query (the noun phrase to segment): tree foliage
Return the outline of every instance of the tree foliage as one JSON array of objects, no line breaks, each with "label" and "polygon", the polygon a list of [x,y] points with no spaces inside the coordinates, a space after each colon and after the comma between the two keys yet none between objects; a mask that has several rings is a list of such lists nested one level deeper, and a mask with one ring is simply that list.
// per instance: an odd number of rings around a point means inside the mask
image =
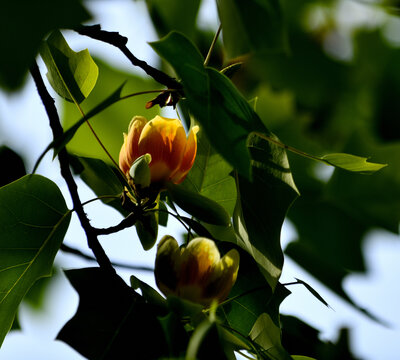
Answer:
[{"label": "tree foliage", "polygon": [[[339,30],[333,18],[311,28],[306,20],[323,5],[314,0],[216,0],[221,27],[212,36],[195,25],[201,1],[146,1],[147,9],[160,39],[149,44],[160,59],[160,69],[152,67],[132,54],[122,33],[101,30],[100,25],[81,25],[91,17],[83,2],[62,0],[45,2],[38,18],[31,18],[32,5],[28,0],[13,11],[10,1],[2,5],[0,45],[5,49],[0,65],[0,85],[6,92],[19,90],[28,72],[33,79],[46,111],[54,138],[42,155],[50,151],[59,158],[61,174],[67,184],[74,206],[69,210],[56,183],[35,173],[26,175],[18,155],[10,149],[1,147],[0,227],[1,231],[0,280],[0,344],[10,329],[22,300],[40,278],[50,276],[56,252],[72,250],[62,245],[72,212],[76,213],[99,267],[68,270],[65,274],[80,298],[76,314],[67,322],[57,337],[89,359],[124,359],[127,353],[142,359],[235,359],[237,352],[245,352],[250,358],[273,359],[352,358],[347,342],[346,328],[336,344],[320,342],[314,329],[297,319],[280,315],[279,306],[290,293],[290,284],[303,284],[322,304],[329,305],[318,292],[302,280],[286,285],[279,281],[287,255],[355,308],[372,318],[376,317],[357,304],[341,286],[346,275],[366,270],[361,246],[364,235],[372,228],[382,228],[398,234],[400,213],[400,133],[397,118],[400,112],[395,97],[400,90],[399,51],[385,42],[379,29],[357,29],[352,39],[354,55],[346,61],[324,50],[327,38]],[[184,244],[197,236],[213,239],[222,255],[234,249],[240,254],[240,265],[235,284],[226,300],[205,307],[175,295],[166,297],[132,275],[131,284],[125,284],[97,238],[136,226],[139,241],[146,251],[159,241],[156,230],[172,216],[178,219],[185,231]],[[156,116],[166,105],[176,109],[187,129],[199,125],[196,160],[183,183],[153,184],[142,189],[132,174],[121,172],[117,160],[130,119],[136,115]],[[121,222],[108,228],[96,228],[89,222],[77,190],[77,176],[90,187],[104,206],[111,206],[121,212]],[[102,41],[147,74],[140,76],[126,73],[90,56],[90,41]],[[60,30],[71,29],[87,40],[89,50],[73,51]],[[282,250],[281,229],[286,217],[296,226],[298,238]],[[318,167],[334,167],[333,175],[326,182],[318,176]],[[47,84],[34,59],[39,54],[47,67]],[[59,98],[57,108],[48,91],[51,86]],[[332,15],[333,3],[324,7]]]}]

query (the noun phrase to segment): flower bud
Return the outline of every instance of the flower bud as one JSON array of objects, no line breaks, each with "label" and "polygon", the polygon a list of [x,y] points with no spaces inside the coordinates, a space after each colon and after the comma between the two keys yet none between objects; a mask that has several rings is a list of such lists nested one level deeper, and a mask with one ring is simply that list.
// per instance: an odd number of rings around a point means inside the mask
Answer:
[{"label": "flower bud", "polygon": [[157,116],[148,122],[143,116],[137,116],[132,119],[128,130],[128,134],[124,134],[124,141],[119,156],[119,164],[120,168],[125,175],[129,176],[129,171],[134,161],[139,157],[145,154],[151,154],[151,161],[149,165],[152,183],[171,181],[177,185],[182,182],[191,168],[194,162],[197,150],[197,143],[196,134],[199,130],[198,126],[192,127],[187,138],[184,128],[178,119],[170,119],[159,116]]},{"label": "flower bud", "polygon": [[144,154],[146,155],[139,156],[133,163],[129,170],[129,174],[136,186],[140,186],[143,188],[149,187],[151,182],[151,174],[149,164],[151,161],[151,154]]},{"label": "flower bud", "polygon": [[221,258],[215,243],[210,239],[199,237],[190,241],[186,248],[180,248],[176,240],[170,236],[164,236],[158,245],[155,266],[155,276],[157,285],[164,295],[175,295],[191,301],[199,303],[205,306],[209,306],[214,299],[221,303],[228,295],[236,279],[239,266],[239,253],[234,249],[231,250]]}]

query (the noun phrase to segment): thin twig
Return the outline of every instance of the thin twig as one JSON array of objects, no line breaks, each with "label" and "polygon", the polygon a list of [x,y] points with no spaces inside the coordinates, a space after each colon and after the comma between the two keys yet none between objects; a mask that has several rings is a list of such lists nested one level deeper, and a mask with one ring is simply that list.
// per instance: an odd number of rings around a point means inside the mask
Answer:
[{"label": "thin twig", "polygon": [[[94,257],[84,253],[81,251],[64,244],[62,244],[60,248],[63,251],[67,253],[73,254],[87,260],[92,261],[97,261]],[[124,263],[116,262],[112,261],[112,265],[116,267],[124,268],[132,270],[145,271],[153,272],[155,270],[151,267],[143,266],[138,266]]]},{"label": "thin twig", "polygon": [[137,216],[132,212],[117,225],[106,228],[94,228],[94,232],[98,235],[107,235],[118,232],[132,226],[136,223],[137,219]]},{"label": "thin twig", "polygon": [[[69,156],[67,151],[64,147],[58,154],[61,173],[68,187],[73,204],[73,206],[79,218],[81,225],[85,232],[87,239],[88,246],[92,251],[100,267],[111,272],[116,273],[109,259],[98,241],[97,236],[86,215],[79,197],[77,185],[72,175],[70,168]],[[30,70],[32,76],[37,88],[40,97],[42,101],[49,119],[50,126],[55,140],[63,135],[63,131],[55,104],[53,99],[48,92],[42,78],[36,62],[35,61]]]},{"label": "thin twig", "polygon": [[82,26],[74,30],[82,35],[84,35],[92,38],[112,45],[118,48],[130,61],[133,65],[139,67],[143,70],[156,81],[161,84],[164,85],[170,89],[175,89],[179,90],[182,89],[182,85],[175,79],[171,77],[165,73],[149,65],[144,61],[139,59],[132,54],[130,50],[126,46],[128,39],[117,32],[110,32],[102,30],[101,29],[100,25],[95,25],[91,26]]}]

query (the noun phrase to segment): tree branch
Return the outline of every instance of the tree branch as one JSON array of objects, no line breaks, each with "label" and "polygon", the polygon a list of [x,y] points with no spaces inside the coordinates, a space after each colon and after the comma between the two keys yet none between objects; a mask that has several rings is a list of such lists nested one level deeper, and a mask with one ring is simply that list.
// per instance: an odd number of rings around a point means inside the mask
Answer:
[{"label": "tree branch", "polygon": [[[111,272],[116,273],[111,263],[99,242],[96,234],[87,217],[80,200],[76,183],[72,175],[70,168],[69,156],[65,148],[58,153],[60,165],[61,174],[66,182],[71,196],[74,208],[80,221],[81,225],[85,232],[87,239],[88,246],[92,251],[100,267]],[[56,139],[63,135],[63,129],[61,125],[57,110],[54,103],[54,99],[50,95],[47,90],[42,78],[36,62],[35,61],[30,70],[31,74],[35,83],[40,97],[42,101],[49,119],[50,126],[53,134],[54,139]]]},{"label": "tree branch", "polygon": [[181,90],[182,86],[177,80],[171,77],[165,73],[147,64],[146,62],[136,58],[126,46],[128,39],[117,32],[110,32],[102,30],[101,29],[100,25],[96,25],[88,26],[82,26],[78,28],[74,29],[78,33],[92,38],[112,45],[118,48],[130,61],[134,66],[138,66],[156,81],[161,84],[171,89]]},{"label": "tree branch", "polygon": [[[95,261],[97,260],[93,257],[84,253],[77,249],[76,249],[64,244],[62,244],[60,248],[63,251],[80,257],[87,260],[91,261]],[[124,263],[116,262],[112,261],[112,265],[116,267],[124,268],[132,270],[153,272],[155,270],[151,267],[143,266],[138,266]]]},{"label": "tree branch", "polygon": [[132,226],[136,223],[137,219],[136,215],[132,212],[118,224],[117,225],[106,228],[95,228],[93,229],[97,236],[98,235],[107,235],[118,232],[124,229]]}]

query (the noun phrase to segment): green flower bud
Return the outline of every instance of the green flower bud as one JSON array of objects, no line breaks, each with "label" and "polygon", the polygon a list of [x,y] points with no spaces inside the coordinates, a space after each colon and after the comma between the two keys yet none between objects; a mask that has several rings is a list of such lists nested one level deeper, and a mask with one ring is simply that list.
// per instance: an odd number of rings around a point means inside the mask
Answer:
[{"label": "green flower bud", "polygon": [[143,188],[149,187],[151,183],[151,174],[150,170],[149,165],[152,159],[151,154],[144,154],[136,159],[130,168],[129,173],[130,176],[133,180],[135,186],[139,186]]}]

